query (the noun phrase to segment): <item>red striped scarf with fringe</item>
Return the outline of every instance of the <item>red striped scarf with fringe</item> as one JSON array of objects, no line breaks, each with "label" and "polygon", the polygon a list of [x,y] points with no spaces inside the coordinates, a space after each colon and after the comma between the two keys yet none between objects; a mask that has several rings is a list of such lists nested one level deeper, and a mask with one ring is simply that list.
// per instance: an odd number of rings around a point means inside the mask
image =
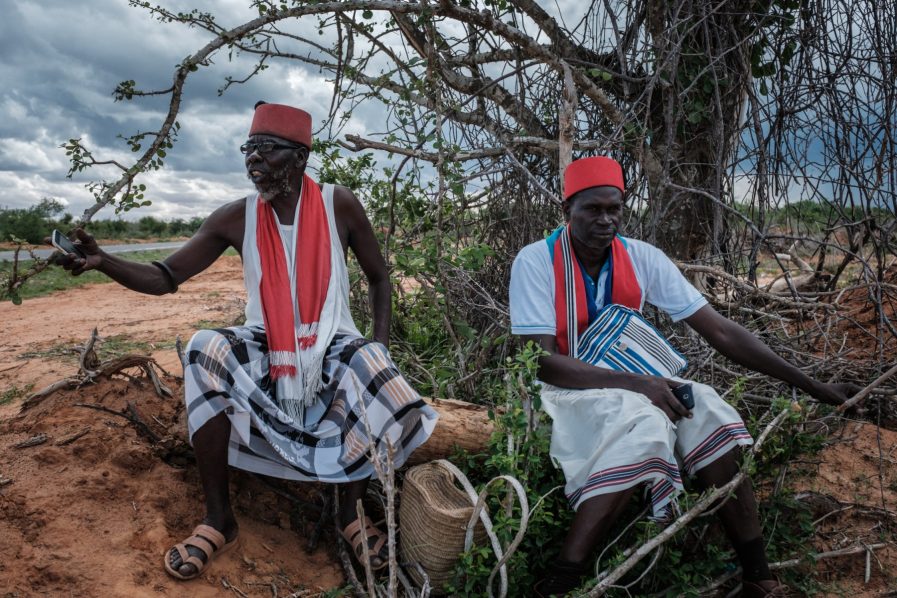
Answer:
[{"label": "red striped scarf with fringe", "polygon": [[320,187],[305,173],[301,188],[295,248],[296,295],[300,320],[299,325],[295,324],[290,278],[287,262],[277,223],[277,217],[270,203],[259,198],[257,205],[257,244],[261,266],[260,294],[266,333],[269,347],[270,375],[272,379],[296,375],[298,364],[296,349],[305,350],[313,347],[317,339],[320,318],[330,282],[331,270],[331,243],[329,226]]},{"label": "red striped scarf with fringe", "polygon": [[[577,358],[577,345],[579,336],[589,326],[586,289],[582,271],[575,256],[568,223],[555,241],[553,261],[555,284],[556,336],[559,353]],[[636,277],[630,255],[619,236],[615,236],[611,244],[611,302],[640,311],[642,293]]]}]

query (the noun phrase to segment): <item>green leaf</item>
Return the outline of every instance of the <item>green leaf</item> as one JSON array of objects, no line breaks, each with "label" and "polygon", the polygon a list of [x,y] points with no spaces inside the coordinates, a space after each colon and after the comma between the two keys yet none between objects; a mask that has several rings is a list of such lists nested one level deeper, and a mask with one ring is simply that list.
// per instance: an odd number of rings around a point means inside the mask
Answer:
[{"label": "green leaf", "polygon": [[796,42],[793,40],[787,43],[782,53],[780,60],[781,64],[784,66],[788,65],[791,61],[795,53],[796,49]]},{"label": "green leaf", "polygon": [[759,64],[752,67],[752,75],[757,78],[766,77],[774,75],[777,71],[776,65],[774,61],[770,61],[765,63]]},{"label": "green leaf", "polygon": [[595,78],[599,78],[605,81],[609,81],[614,77],[611,73],[602,69],[592,68],[587,71],[589,75]]}]

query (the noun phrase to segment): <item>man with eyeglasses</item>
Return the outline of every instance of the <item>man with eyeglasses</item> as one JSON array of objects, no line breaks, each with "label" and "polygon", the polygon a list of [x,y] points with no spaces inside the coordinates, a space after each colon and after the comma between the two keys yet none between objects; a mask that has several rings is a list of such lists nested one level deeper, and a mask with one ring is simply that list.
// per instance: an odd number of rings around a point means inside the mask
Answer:
[{"label": "man with eyeglasses", "polygon": [[[285,479],[340,483],[340,526],[359,561],[367,554],[374,570],[387,566],[386,536],[367,517],[360,521],[355,508],[374,472],[369,453],[384,454],[389,443],[393,448],[396,468],[431,435],[438,417],[399,373],[387,350],[391,312],[391,288],[386,265],[364,209],[349,189],[336,185],[318,185],[305,172],[312,142],[310,114],[290,106],[258,102],[248,139],[240,148],[255,192],[216,210],[185,245],[162,262],[139,264],[105,253],[87,232],[76,230],[77,244],[86,257],[69,254],[58,261],[75,275],[97,269],[131,290],[156,295],[176,292],[179,285],[210,266],[230,246],[241,254],[248,297],[245,326],[199,331],[187,346],[184,366],[185,396],[189,431],[205,496],[206,516],[189,537],[169,550],[163,559],[166,572],[179,579],[197,578],[217,555],[235,545],[239,529],[230,504],[227,465]],[[364,339],[350,316],[346,257],[351,248],[368,281],[373,315],[373,340]]]}]

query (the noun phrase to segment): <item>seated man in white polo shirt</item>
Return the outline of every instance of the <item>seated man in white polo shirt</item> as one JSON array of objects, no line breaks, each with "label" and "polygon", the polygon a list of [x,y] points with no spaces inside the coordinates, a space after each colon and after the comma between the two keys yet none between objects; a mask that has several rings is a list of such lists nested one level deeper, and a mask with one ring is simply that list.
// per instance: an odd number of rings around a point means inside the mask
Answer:
[{"label": "seated man in white polo shirt", "polygon": [[[743,366],[778,378],[829,404],[840,404],[857,391],[853,385],[819,383],[775,354],[753,334],[716,312],[662,251],[644,242],[619,236],[624,188],[621,165],[607,157],[593,157],[574,161],[565,171],[565,224],[548,237],[522,248],[512,267],[510,290],[511,332],[538,343],[548,354],[539,360],[539,378],[543,382],[542,405],[553,421],[551,455],[562,466],[567,482],[565,490],[576,513],[556,564],[534,589],[538,596],[562,595],[583,583],[591,553],[615,523],[636,488],[648,484],[655,519],[667,518],[676,493],[683,489],[680,468],[703,488],[724,486],[738,471],[737,446],[753,443],[738,413],[709,386],[692,382],[693,407],[688,409],[672,391],[686,382],[671,375],[656,375],[663,365],[681,358],[674,350],[654,356],[651,346],[666,345],[664,338],[646,338],[644,347],[629,347],[617,342],[616,358],[608,352],[600,363],[594,357],[607,349],[608,317],[619,323],[649,303],[669,314],[674,321],[683,320],[722,354]],[[716,511],[743,567],[743,596],[784,596],[788,591],[769,572],[754,494],[747,481]]]}]

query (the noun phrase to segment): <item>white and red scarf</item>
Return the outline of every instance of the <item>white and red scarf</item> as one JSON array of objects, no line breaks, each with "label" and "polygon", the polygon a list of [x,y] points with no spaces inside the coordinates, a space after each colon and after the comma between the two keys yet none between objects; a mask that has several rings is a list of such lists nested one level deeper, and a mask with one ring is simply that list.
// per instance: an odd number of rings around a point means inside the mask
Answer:
[{"label": "white and red scarf", "polygon": [[304,407],[313,404],[321,387],[321,371],[326,350],[334,335],[338,310],[334,309],[334,261],[329,222],[319,185],[306,174],[303,178],[293,233],[295,253],[292,272],[289,268],[279,230],[277,216],[269,202],[258,199],[257,205],[256,242],[261,269],[259,289],[269,352],[269,375],[278,385],[277,399],[282,409],[293,417],[303,417]]},{"label": "white and red scarf", "polygon": [[[575,255],[569,225],[564,227],[554,244],[553,253],[553,266],[555,283],[556,340],[559,353],[576,357],[579,336],[589,326],[589,317],[585,284],[582,272]],[[640,312],[642,294],[631,259],[625,246],[619,236],[615,236],[610,246],[611,254],[608,259],[611,260],[610,278],[611,290],[611,303],[625,306]]]}]

